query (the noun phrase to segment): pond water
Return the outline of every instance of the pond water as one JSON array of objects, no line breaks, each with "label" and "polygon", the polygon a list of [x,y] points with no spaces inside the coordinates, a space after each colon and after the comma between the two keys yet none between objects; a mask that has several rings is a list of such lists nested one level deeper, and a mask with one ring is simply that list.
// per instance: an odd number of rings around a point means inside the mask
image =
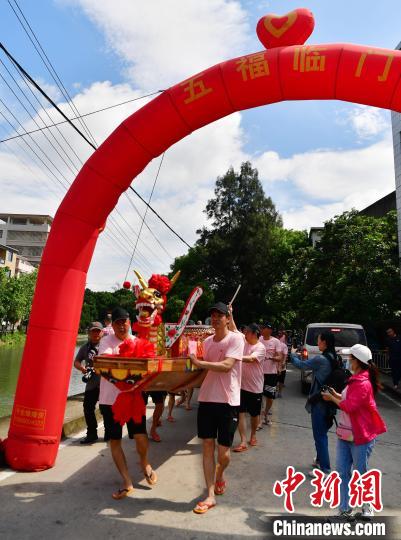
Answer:
[{"label": "pond water", "polygon": [[[0,417],[10,415],[12,410],[13,403],[18,376],[23,353],[24,345],[23,344],[10,347],[0,346]],[[68,393],[69,396],[78,394],[84,391],[85,386],[81,379],[82,375],[78,370],[72,368],[70,383]],[[83,344],[85,339],[77,341],[76,350]],[[71,363],[74,363],[72,358]]]}]

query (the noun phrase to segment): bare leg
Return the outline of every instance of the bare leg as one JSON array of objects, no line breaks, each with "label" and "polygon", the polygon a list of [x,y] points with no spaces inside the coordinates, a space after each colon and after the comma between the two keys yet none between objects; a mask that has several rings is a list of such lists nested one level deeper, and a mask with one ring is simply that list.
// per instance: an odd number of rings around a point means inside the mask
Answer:
[{"label": "bare leg", "polygon": [[215,439],[203,439],[203,466],[204,474],[207,490],[208,495],[205,501],[209,503],[215,503],[215,498],[214,489],[216,469],[215,460]]},{"label": "bare leg", "polygon": [[192,409],[190,404],[193,394],[194,389],[192,388],[188,389],[187,389],[185,393],[186,397],[186,410],[190,410]]},{"label": "bare leg", "polygon": [[150,434],[153,439],[156,435],[156,438],[160,438],[157,432],[157,427],[160,419],[161,419],[164,409],[164,402],[162,402],[160,403],[155,404],[155,407],[152,419],[152,425],[150,430]]},{"label": "bare leg", "polygon": [[241,440],[241,445],[247,446],[246,437],[246,414],[244,413],[239,413],[239,418],[238,427]]},{"label": "bare leg", "polygon": [[173,394],[169,394],[168,407],[168,415],[167,419],[170,421],[174,421],[172,414],[173,409],[175,405],[175,395]]},{"label": "bare leg", "polygon": [[229,464],[230,462],[230,447],[226,447],[224,446],[218,445],[218,455],[217,462],[218,460],[218,465],[216,469],[216,482],[224,480],[223,475],[225,470]]},{"label": "bare leg", "polygon": [[120,474],[123,478],[124,488],[129,489],[133,487],[132,480],[129,474],[128,468],[125,455],[122,447],[121,440],[110,440],[110,448],[113,460]]},{"label": "bare leg", "polygon": [[256,439],[256,431],[258,426],[260,422],[260,416],[254,416],[256,417],[251,417],[251,431],[250,440],[255,439]]}]

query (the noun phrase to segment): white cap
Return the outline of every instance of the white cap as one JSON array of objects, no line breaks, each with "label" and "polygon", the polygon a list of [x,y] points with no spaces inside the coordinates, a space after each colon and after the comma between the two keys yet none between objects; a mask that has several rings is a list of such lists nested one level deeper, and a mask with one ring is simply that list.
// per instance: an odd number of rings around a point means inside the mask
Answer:
[{"label": "white cap", "polygon": [[368,364],[371,359],[372,361],[372,355],[371,351],[367,346],[360,344],[356,344],[351,347],[352,348],[346,349],[342,349],[341,353],[347,355],[351,354],[352,355],[360,361],[365,364]]}]

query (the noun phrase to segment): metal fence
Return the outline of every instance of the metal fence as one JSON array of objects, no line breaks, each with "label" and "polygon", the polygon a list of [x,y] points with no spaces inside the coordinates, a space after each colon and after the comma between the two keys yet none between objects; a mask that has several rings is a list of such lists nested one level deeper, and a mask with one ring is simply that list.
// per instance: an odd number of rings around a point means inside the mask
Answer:
[{"label": "metal fence", "polygon": [[377,350],[379,351],[372,351],[372,357],[373,361],[380,371],[384,372],[385,373],[390,373],[391,369],[389,363],[389,357],[387,352],[382,350]]}]

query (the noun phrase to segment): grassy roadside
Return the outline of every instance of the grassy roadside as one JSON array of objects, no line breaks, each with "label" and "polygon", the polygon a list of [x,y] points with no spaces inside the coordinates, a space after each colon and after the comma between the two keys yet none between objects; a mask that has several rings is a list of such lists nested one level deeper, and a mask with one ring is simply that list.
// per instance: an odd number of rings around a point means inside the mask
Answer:
[{"label": "grassy roadside", "polygon": [[26,338],[26,333],[16,332],[12,334],[7,334],[3,335],[0,339],[0,347],[5,346],[10,346],[22,344],[24,343]]}]

